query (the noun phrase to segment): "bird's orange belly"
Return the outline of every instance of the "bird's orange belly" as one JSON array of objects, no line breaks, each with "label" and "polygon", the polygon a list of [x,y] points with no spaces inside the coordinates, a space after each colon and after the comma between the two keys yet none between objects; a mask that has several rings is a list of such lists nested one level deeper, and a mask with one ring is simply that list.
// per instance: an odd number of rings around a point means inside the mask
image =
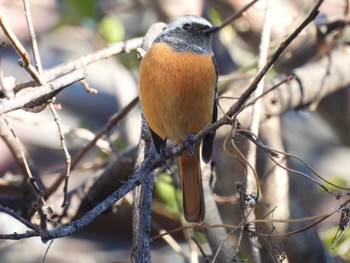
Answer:
[{"label": "bird's orange belly", "polygon": [[163,43],[155,43],[147,52],[141,63],[140,70],[139,93],[141,103],[145,117],[151,129],[159,136],[163,139],[168,138],[176,140],[182,140],[189,135],[197,132],[211,122],[214,99],[214,89],[216,80],[215,69],[210,54],[201,54],[180,52],[176,52]]}]

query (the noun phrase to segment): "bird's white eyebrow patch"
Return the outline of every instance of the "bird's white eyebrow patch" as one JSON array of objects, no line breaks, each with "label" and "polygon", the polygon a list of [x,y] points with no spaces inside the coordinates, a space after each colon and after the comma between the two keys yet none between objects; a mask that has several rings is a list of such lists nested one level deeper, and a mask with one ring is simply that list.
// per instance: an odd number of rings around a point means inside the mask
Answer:
[{"label": "bird's white eyebrow patch", "polygon": [[211,27],[212,27],[212,24],[207,20],[201,17],[194,16],[188,15],[184,15],[186,16],[181,16],[174,20],[173,22],[169,23],[168,27],[164,30],[167,31],[169,31],[175,28],[180,27],[185,24],[188,23],[195,23],[205,25]]}]

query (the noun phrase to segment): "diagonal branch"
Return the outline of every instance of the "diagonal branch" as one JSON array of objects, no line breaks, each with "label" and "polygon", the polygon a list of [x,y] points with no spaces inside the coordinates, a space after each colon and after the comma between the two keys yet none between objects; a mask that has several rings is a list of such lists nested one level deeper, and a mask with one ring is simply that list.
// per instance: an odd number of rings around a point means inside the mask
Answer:
[{"label": "diagonal branch", "polygon": [[40,102],[45,103],[63,89],[68,86],[86,77],[86,73],[84,69],[80,69],[70,73],[51,82],[33,89],[28,90],[24,90],[23,93],[18,95],[14,98],[10,100],[0,100],[0,115],[23,107],[27,105],[32,103],[36,105]]}]

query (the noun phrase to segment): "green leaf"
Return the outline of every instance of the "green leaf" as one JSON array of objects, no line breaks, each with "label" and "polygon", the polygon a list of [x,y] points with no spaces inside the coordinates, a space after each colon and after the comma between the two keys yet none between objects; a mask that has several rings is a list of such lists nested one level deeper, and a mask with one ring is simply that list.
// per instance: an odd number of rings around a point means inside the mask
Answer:
[{"label": "green leaf", "polygon": [[105,38],[107,42],[111,43],[114,42],[118,42],[124,39],[125,33],[124,27],[120,20],[118,20],[115,16],[109,15],[105,15],[100,21],[98,25],[98,28],[101,35]]},{"label": "green leaf", "polygon": [[[343,176],[336,174],[332,174],[334,175],[327,176],[327,180],[336,186],[330,185],[326,183],[322,183],[331,191],[338,192],[341,190],[335,186],[348,187],[347,186],[347,180],[345,180]],[[321,192],[324,190],[320,189]]]},{"label": "green leaf", "polygon": [[172,210],[179,212],[181,210],[179,206],[179,201],[181,197],[181,191],[180,191],[173,186],[173,182],[171,176],[163,173],[159,175],[157,180],[155,181],[154,188],[154,192],[157,198],[164,203]]}]

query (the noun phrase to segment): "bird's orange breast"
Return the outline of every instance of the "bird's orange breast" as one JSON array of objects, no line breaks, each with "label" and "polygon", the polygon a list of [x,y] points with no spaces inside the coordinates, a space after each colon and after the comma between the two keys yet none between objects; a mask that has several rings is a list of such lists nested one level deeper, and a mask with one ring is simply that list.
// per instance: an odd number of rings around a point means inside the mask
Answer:
[{"label": "bird's orange breast", "polygon": [[185,52],[177,52],[164,43],[156,43],[148,50],[140,65],[139,96],[145,117],[151,129],[159,136],[163,139],[168,138],[178,141],[183,139],[189,135],[197,132],[211,122],[213,109],[214,97],[214,88],[216,84],[216,75],[211,54],[201,54]]}]

